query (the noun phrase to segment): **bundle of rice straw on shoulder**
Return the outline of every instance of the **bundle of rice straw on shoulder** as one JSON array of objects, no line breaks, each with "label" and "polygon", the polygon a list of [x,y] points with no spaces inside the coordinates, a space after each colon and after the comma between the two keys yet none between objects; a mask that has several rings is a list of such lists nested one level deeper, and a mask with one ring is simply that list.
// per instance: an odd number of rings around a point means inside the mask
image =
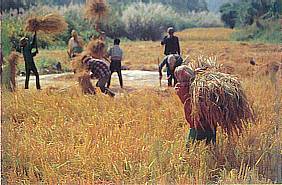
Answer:
[{"label": "bundle of rice straw on shoulder", "polygon": [[190,66],[194,71],[194,78],[189,83],[189,90],[190,100],[192,111],[191,116],[195,123],[200,121],[198,120],[203,120],[207,123],[212,127],[219,125],[228,135],[239,134],[242,130],[246,121],[254,119],[253,112],[240,83],[239,79],[235,76],[219,72],[221,66],[217,64],[215,57],[204,57],[202,56],[197,59],[191,62]]},{"label": "bundle of rice straw on shoulder", "polygon": [[7,63],[4,63],[3,72],[3,84],[9,91],[14,92],[16,89],[16,67],[18,60],[20,56],[20,53],[13,51],[12,51],[10,55],[9,55],[7,59]]},{"label": "bundle of rice straw on shoulder", "polygon": [[37,16],[29,18],[26,23],[26,31],[33,32],[37,31],[41,31],[48,34],[53,33],[60,33],[66,30],[68,25],[65,20],[62,16],[58,14],[57,14],[54,13],[43,16]]}]

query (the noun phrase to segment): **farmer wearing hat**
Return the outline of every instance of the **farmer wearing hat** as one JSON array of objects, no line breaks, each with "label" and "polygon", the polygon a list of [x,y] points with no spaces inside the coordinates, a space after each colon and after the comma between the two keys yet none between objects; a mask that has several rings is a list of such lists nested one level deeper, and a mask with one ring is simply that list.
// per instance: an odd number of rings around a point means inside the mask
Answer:
[{"label": "farmer wearing hat", "polygon": [[[39,79],[39,75],[36,67],[34,61],[33,57],[38,53],[37,45],[36,32],[35,33],[32,40],[30,42],[28,38],[24,37],[20,39],[20,47],[22,47],[22,50],[25,63],[26,76],[25,85],[25,89],[28,89],[29,83],[29,81],[31,70],[36,77],[36,87],[37,89],[41,89]],[[32,51],[35,47],[36,51]]]},{"label": "farmer wearing hat", "polygon": [[204,118],[193,119],[191,115],[192,111],[191,96],[189,92],[190,86],[195,77],[195,75],[196,69],[195,71],[191,68],[185,65],[184,65],[177,67],[175,70],[175,76],[178,81],[178,82],[175,87],[176,92],[184,106],[185,117],[188,123],[189,123],[190,129],[189,134],[186,140],[186,147],[189,148],[189,144],[190,142],[194,143],[197,140],[206,140],[206,144],[212,143],[215,144],[216,140],[216,126],[209,125],[206,120],[202,119]]},{"label": "farmer wearing hat", "polygon": [[174,36],[174,29],[173,27],[169,27],[167,30],[168,35],[164,37],[162,41],[161,40],[161,45],[165,45],[164,55],[165,53],[165,55],[176,54],[180,55],[180,50],[179,41],[178,37]]},{"label": "farmer wearing hat", "polygon": [[159,64],[159,75],[160,81],[162,78],[162,68],[166,65],[167,76],[168,84],[169,87],[172,87],[172,81],[174,81],[173,86],[175,86],[177,82],[177,79],[176,79],[174,74],[175,68],[181,65],[183,61],[182,57],[180,55],[176,54],[172,54],[167,56],[166,56],[163,61]]}]

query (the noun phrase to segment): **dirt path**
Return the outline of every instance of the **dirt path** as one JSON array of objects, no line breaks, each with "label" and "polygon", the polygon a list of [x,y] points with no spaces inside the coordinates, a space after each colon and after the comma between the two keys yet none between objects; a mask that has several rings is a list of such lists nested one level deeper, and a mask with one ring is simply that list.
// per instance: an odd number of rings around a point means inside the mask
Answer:
[{"label": "dirt path", "polygon": [[[160,86],[159,79],[159,73],[155,71],[151,71],[131,70],[123,70],[122,73],[124,85],[125,89],[131,90],[144,88],[145,87],[158,87]],[[72,86],[76,84],[76,81],[74,76],[73,73],[63,73],[59,74],[56,74],[40,75],[40,82],[43,89],[47,88],[48,87],[57,87],[66,88]],[[119,83],[117,73],[114,73],[112,76],[111,89],[112,87],[115,91],[119,89]],[[25,80],[25,76],[19,76],[21,77],[17,77],[17,81],[19,88],[23,88]],[[29,86],[32,88],[36,87],[35,86],[35,76],[31,76],[30,79]],[[162,86],[166,88],[167,84],[165,73],[163,75]]]}]

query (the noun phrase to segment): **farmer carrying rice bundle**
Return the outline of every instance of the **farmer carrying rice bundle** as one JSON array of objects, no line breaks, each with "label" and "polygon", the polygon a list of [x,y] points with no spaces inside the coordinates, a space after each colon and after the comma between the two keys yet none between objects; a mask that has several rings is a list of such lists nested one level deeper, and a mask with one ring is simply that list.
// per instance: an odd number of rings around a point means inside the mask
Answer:
[{"label": "farmer carrying rice bundle", "polygon": [[[32,71],[36,77],[36,87],[37,89],[41,89],[39,81],[39,75],[33,59],[38,53],[37,40],[37,32],[40,31],[46,34],[51,34],[60,33],[66,30],[67,26],[67,24],[62,16],[61,16],[57,14],[47,14],[49,15],[42,16],[32,17],[27,20],[25,29],[30,32],[34,32],[34,35],[30,42],[28,38],[25,37],[21,38],[20,42],[20,46],[22,47],[25,64],[26,72],[25,90],[26,89],[28,89],[30,73]],[[32,50],[35,49],[35,51]]]},{"label": "farmer carrying rice bundle", "polygon": [[163,60],[159,65],[159,75],[160,81],[162,78],[162,69],[165,65],[166,67],[167,74],[168,86],[171,87],[172,87],[172,81],[174,81],[173,86],[175,86],[177,82],[177,79],[176,79],[174,74],[175,68],[181,65],[183,61],[182,57],[179,55],[175,54],[171,54],[171,55],[166,56]]},{"label": "farmer carrying rice bundle", "polygon": [[[26,74],[25,86],[25,90],[29,88],[29,81],[31,70],[33,73],[36,77],[36,87],[38,90],[41,89],[40,83],[39,80],[39,74],[34,61],[34,58],[38,52],[37,46],[36,33],[36,31],[31,41],[26,37],[21,38],[20,41],[20,45],[22,48],[22,52],[24,57]],[[31,51],[35,48],[37,50],[33,51]]]},{"label": "farmer carrying rice bundle", "polygon": [[178,82],[175,88],[178,96],[184,105],[185,117],[190,126],[190,131],[187,139],[186,146],[189,147],[189,142],[197,140],[206,140],[206,144],[211,142],[215,144],[216,140],[216,127],[220,125],[224,132],[230,135],[234,134],[238,135],[242,130],[246,121],[253,120],[253,113],[240,84],[239,80],[234,76],[216,71],[216,67],[211,65],[200,65],[206,67],[206,69],[196,68],[190,66],[184,65],[183,66],[177,67],[175,71],[175,77],[177,78]]}]

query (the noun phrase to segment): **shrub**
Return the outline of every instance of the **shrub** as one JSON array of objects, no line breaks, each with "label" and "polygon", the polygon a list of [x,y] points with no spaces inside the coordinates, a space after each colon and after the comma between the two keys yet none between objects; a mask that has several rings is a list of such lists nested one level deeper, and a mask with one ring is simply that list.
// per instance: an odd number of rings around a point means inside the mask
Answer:
[{"label": "shrub", "polygon": [[122,19],[125,25],[125,29],[130,39],[153,40],[161,39],[160,38],[165,29],[169,26],[175,26],[178,19],[178,16],[174,10],[161,4],[153,3],[146,4],[144,3],[133,3],[123,12]]},{"label": "shrub", "polygon": [[282,38],[281,25],[279,24],[279,20],[266,21],[260,20],[261,28],[258,28],[256,24],[252,24],[254,25],[244,27],[242,30],[235,32],[232,36],[233,39],[239,41],[250,41],[263,42],[278,43],[282,43]]},{"label": "shrub", "polygon": [[221,27],[223,26],[223,22],[220,19],[220,15],[216,13],[210,12],[206,12],[207,11],[203,12],[192,12],[188,13],[185,17],[187,17],[186,22],[188,22],[195,27]]}]

